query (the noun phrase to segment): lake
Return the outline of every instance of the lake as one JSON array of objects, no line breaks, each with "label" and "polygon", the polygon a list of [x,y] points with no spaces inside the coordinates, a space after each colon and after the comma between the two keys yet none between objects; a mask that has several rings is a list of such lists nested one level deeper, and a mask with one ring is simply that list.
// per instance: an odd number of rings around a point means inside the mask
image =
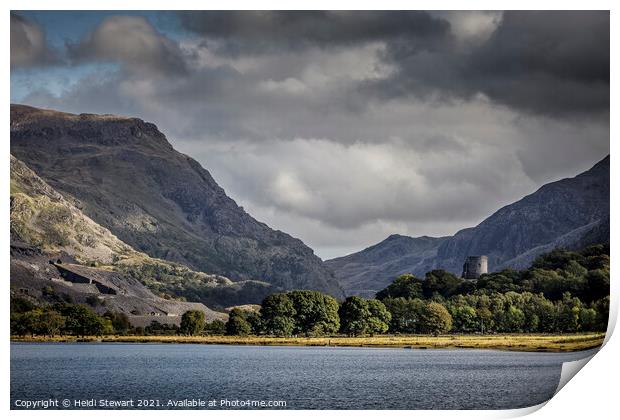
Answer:
[{"label": "lake", "polygon": [[287,409],[502,409],[526,407],[544,402],[552,396],[558,384],[562,362],[580,359],[593,354],[596,350],[572,353],[543,353],[473,350],[433,350],[378,348],[281,347],[167,344],[74,343],[11,343],[11,408],[24,408],[27,401],[56,400],[61,410],[63,402],[70,408],[75,408],[75,401],[83,408],[216,408],[246,408],[253,403],[255,408],[272,408],[284,400]]}]

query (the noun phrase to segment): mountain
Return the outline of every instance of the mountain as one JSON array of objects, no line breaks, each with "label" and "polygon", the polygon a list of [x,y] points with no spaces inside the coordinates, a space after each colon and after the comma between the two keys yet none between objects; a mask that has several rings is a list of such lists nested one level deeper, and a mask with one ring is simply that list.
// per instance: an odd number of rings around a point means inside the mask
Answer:
[{"label": "mountain", "polygon": [[142,283],[158,294],[178,296],[218,308],[261,301],[265,296],[280,290],[268,283],[251,280],[234,282],[224,276],[196,272],[181,264],[153,258],[134,249],[88,217],[79,209],[51,187],[22,162],[11,155],[10,169],[11,183],[11,202],[10,223],[11,243],[33,247],[53,255],[61,253],[70,257],[83,265],[103,267],[120,272]]},{"label": "mountain", "polygon": [[587,171],[572,178],[564,179],[544,185],[535,192],[514,203],[502,208],[475,227],[461,230],[451,237],[437,238],[413,238],[394,234],[382,242],[357,253],[327,261],[327,265],[333,270],[348,294],[371,295],[384,287],[399,274],[408,272],[421,276],[432,268],[443,268],[460,276],[465,258],[470,255],[488,255],[490,271],[508,267],[517,268],[527,267],[535,257],[556,247],[579,248],[593,243],[609,241],[610,192],[610,159],[608,155]]},{"label": "mountain", "polygon": [[[113,235],[109,230],[98,225],[42,180],[22,162],[11,156],[10,165],[11,182],[10,231],[11,246],[10,273],[11,293],[36,302],[54,303],[61,301],[88,304],[98,313],[109,311],[125,313],[134,326],[147,326],[152,320],[179,325],[181,314],[188,310],[200,310],[204,312],[207,320],[225,319],[227,315],[212,310],[203,304],[181,301],[169,295],[157,296],[136,278],[125,272],[128,267],[141,271],[145,264],[157,264],[171,271],[179,267],[164,261],[155,260],[142,253],[136,251]],[[202,279],[204,288],[216,289],[228,289],[230,280],[195,272],[193,277]]]},{"label": "mountain", "polygon": [[367,297],[372,297],[375,293],[388,285],[399,275],[406,273],[424,273],[431,270],[434,266],[438,248],[446,238],[434,238],[425,236],[417,238],[394,234],[381,242],[356,253],[326,261],[327,265],[336,273],[346,293]]},{"label": "mountain", "polygon": [[455,273],[459,273],[466,255],[487,255],[489,259],[489,271],[504,267],[503,263],[537,247],[552,243],[561,237],[575,230],[600,221],[608,220],[610,213],[610,160],[608,155],[588,171],[574,177],[561,180],[544,185],[535,192],[512,204],[505,206],[483,221],[477,227],[461,230],[440,245],[437,255],[437,265]]},{"label": "mountain", "polygon": [[197,271],[222,275],[236,281],[261,280],[279,289],[312,289],[343,297],[343,292],[333,274],[303,242],[254,219],[233,201],[198,162],[175,150],[155,125],[138,119],[110,115],[72,114],[11,104],[11,153],[26,164],[51,186],[96,223],[110,230],[118,239],[149,256],[179,263]]}]

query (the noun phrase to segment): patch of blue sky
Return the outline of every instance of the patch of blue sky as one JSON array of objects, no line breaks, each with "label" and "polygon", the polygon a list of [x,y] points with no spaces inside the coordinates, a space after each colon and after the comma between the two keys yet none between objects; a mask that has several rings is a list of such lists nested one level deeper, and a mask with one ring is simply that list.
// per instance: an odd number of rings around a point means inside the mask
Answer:
[{"label": "patch of blue sky", "polygon": [[12,103],[20,103],[33,92],[45,92],[57,97],[62,96],[63,93],[69,90],[83,79],[95,76],[101,78],[113,73],[119,71],[120,65],[113,63],[89,63],[70,67],[62,66],[30,68],[26,69],[13,69],[11,72],[11,85],[10,98]]},{"label": "patch of blue sky", "polygon": [[63,48],[67,41],[74,42],[78,41],[91,31],[107,17],[116,15],[137,16],[145,17],[157,30],[176,40],[183,38],[187,34],[180,27],[176,13],[168,11],[138,11],[123,10],[119,11],[18,11],[17,13],[34,21],[43,27],[49,43],[56,48]]}]

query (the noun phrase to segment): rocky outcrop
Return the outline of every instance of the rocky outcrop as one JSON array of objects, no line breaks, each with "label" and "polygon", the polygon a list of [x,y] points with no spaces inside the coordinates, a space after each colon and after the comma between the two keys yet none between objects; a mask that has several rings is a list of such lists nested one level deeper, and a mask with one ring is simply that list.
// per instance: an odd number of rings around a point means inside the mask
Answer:
[{"label": "rocky outcrop", "polygon": [[198,271],[220,274],[235,280],[263,280],[280,289],[314,289],[342,298],[343,292],[332,273],[314,253],[301,241],[255,220],[233,201],[198,162],[174,150],[156,126],[138,119],[107,115],[69,114],[18,105],[11,105],[11,153],[23,161],[56,190],[98,224],[108,229],[123,242],[150,256],[180,263]]}]

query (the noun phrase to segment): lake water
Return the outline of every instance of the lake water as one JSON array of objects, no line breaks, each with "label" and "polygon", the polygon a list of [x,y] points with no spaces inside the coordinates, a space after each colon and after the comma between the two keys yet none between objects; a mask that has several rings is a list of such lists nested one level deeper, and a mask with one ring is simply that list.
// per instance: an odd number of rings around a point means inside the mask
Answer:
[{"label": "lake water", "polygon": [[75,400],[86,400],[82,405],[90,404],[94,400],[95,408],[102,408],[100,404],[132,404],[135,409],[140,401],[154,408],[178,408],[178,404],[204,404],[208,410],[210,401],[217,408],[242,408],[247,401],[264,401],[285,401],[287,409],[504,409],[531,406],[549,400],[559,383],[562,362],[580,359],[591,355],[594,351],[571,353],[533,353],[479,350],[430,350],[375,348],[274,347],[173,344],[59,343],[39,344],[11,343],[11,408],[22,408],[26,401],[53,399],[75,409]]}]

